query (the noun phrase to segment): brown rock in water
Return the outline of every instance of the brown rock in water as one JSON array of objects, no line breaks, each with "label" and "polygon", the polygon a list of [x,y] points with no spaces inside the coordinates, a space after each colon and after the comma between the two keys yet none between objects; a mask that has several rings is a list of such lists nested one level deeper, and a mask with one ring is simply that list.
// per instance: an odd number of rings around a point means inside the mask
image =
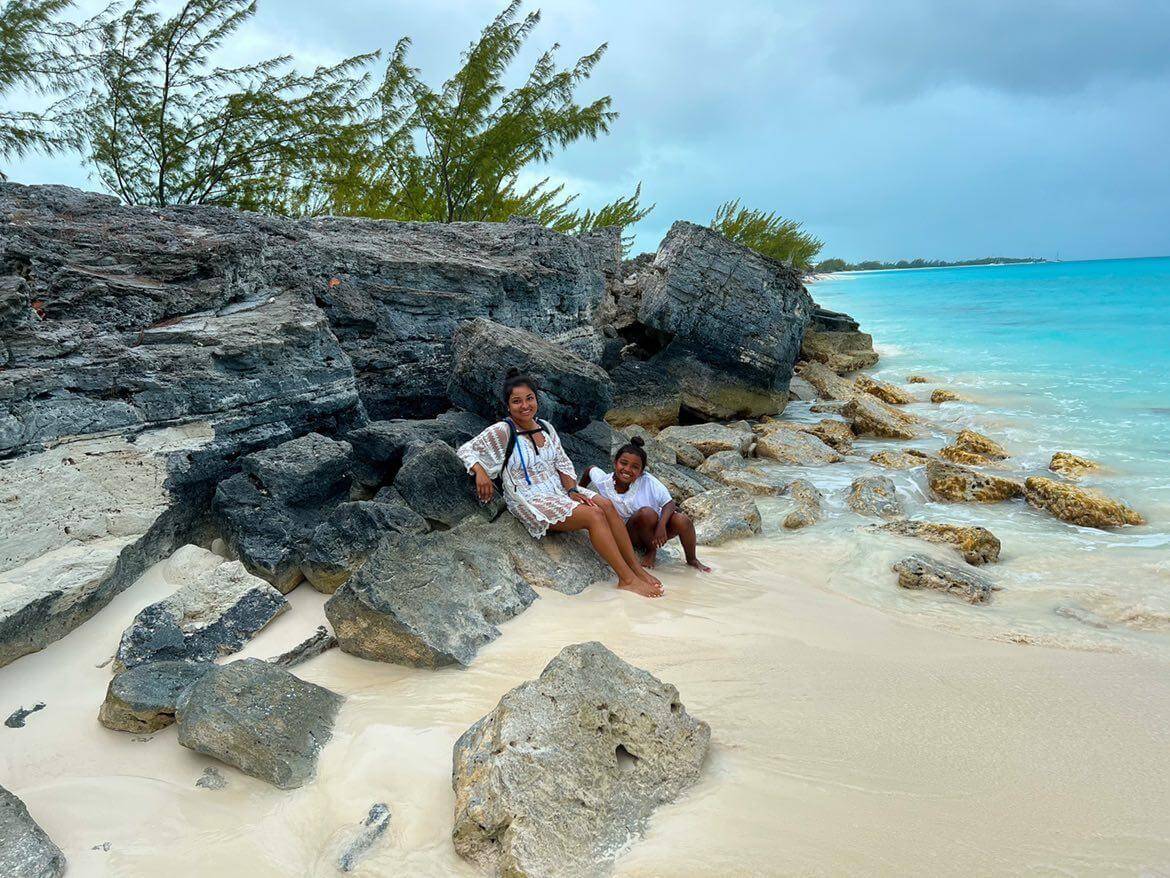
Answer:
[{"label": "brown rock in water", "polygon": [[846,502],[850,509],[859,514],[884,518],[895,518],[904,515],[904,509],[893,482],[889,478],[882,476],[855,478],[850,487]]},{"label": "brown rock in water", "polygon": [[755,426],[755,433],[762,435],[780,429],[792,430],[811,434],[841,454],[848,454],[852,449],[855,434],[846,422],[840,420],[825,418],[814,424],[805,422],[768,419]]},{"label": "brown rock in water", "polygon": [[930,490],[937,499],[955,502],[967,501],[984,502],[996,502],[1022,496],[1024,487],[1015,481],[983,473],[960,466],[930,459],[926,466],[926,474]]},{"label": "brown rock in water", "polygon": [[917,538],[934,543],[951,544],[962,554],[967,563],[978,566],[986,563],[998,561],[1002,544],[988,529],[978,526],[969,526],[902,520],[879,526],[878,530],[904,536]]},{"label": "brown rock in water", "polygon": [[952,391],[940,388],[935,390],[931,394],[930,401],[935,404],[939,404],[951,401],[960,401],[960,397]]},{"label": "brown rock in water", "polygon": [[848,400],[857,395],[859,391],[853,383],[842,377],[822,363],[815,361],[806,361],[797,364],[796,370],[799,375],[813,387],[821,398],[827,400]]},{"label": "brown rock in water", "polygon": [[782,470],[776,466],[769,467],[761,460],[743,457],[734,451],[726,451],[717,453],[706,459],[698,469],[699,473],[710,476],[728,486],[739,488],[758,495],[778,495],[783,493],[789,482],[789,476]]},{"label": "brown rock in water", "polygon": [[813,413],[832,414],[840,415],[844,407],[845,401],[830,400],[816,403],[810,406],[809,410]]},{"label": "brown rock in water", "polygon": [[904,405],[914,402],[914,397],[895,385],[864,375],[856,376],[854,381],[855,385],[860,391],[872,394],[888,404],[897,405]]},{"label": "brown rock in water", "polygon": [[1105,528],[1145,524],[1145,519],[1125,503],[1095,491],[1059,482],[1044,477],[1034,476],[1025,480],[1024,493],[1029,503],[1036,508],[1044,509],[1063,521],[1086,527]]},{"label": "brown rock in water", "polygon": [[1101,466],[1094,461],[1067,452],[1059,451],[1053,454],[1049,466],[1050,470],[1072,478],[1079,478],[1089,472],[1098,471]]},{"label": "brown rock in water", "polygon": [[919,384],[930,383],[932,380],[924,376],[915,374],[907,376],[907,383],[914,384]]},{"label": "brown rock in water", "polygon": [[786,491],[797,504],[796,508],[785,517],[783,524],[784,528],[793,530],[805,527],[820,521],[823,516],[822,495],[808,480],[796,479],[789,484]]},{"label": "brown rock in water", "polygon": [[817,466],[840,461],[842,457],[818,437],[808,432],[783,428],[775,428],[758,436],[756,452],[759,457],[768,458],[788,465]]},{"label": "brown rock in water", "polygon": [[958,435],[952,444],[939,450],[939,456],[954,463],[978,466],[994,465],[1010,456],[1005,449],[989,437],[965,428]]},{"label": "brown rock in water", "polygon": [[920,432],[917,425],[921,423],[918,419],[899,411],[868,394],[859,394],[845,404],[840,413],[848,419],[854,433],[858,435],[873,435],[881,438],[904,439],[919,438]]},{"label": "brown rock in water", "polygon": [[909,589],[933,589],[952,594],[972,604],[989,602],[994,587],[990,581],[983,576],[919,555],[913,555],[895,564],[892,568],[898,575],[898,586]]},{"label": "brown rock in water", "polygon": [[870,458],[871,462],[888,469],[910,469],[922,466],[930,459],[927,454],[913,449],[901,450],[887,449],[874,453]]},{"label": "brown rock in water", "polygon": [[710,745],[710,726],[688,714],[675,687],[621,660],[599,642],[570,645],[559,653],[535,680],[523,683],[504,695],[496,708],[469,728],[454,745],[452,775],[455,803],[453,841],[456,851],[493,875],[510,878],[581,877],[607,875],[619,851],[641,834],[656,806],[673,800],[698,780]]},{"label": "brown rock in water", "polygon": [[878,362],[879,356],[873,349],[871,335],[861,332],[822,332],[809,329],[805,332],[800,351],[800,359],[823,363],[828,368],[838,373],[848,373],[872,366]]},{"label": "brown rock in water", "polygon": [[761,531],[762,526],[760,513],[751,495],[742,489],[727,487],[707,491],[689,498],[680,504],[681,511],[690,516],[695,523],[698,543],[702,545],[719,545],[730,540],[749,537]]}]

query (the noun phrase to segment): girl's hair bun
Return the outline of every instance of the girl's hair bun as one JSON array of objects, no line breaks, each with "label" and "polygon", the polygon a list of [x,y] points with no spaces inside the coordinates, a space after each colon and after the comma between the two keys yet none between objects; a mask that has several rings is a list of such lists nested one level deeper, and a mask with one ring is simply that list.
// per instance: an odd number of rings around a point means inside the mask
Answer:
[{"label": "girl's hair bun", "polygon": [[636,436],[631,439],[631,443],[639,447],[639,448],[644,447],[645,441],[643,437],[640,436]]},{"label": "girl's hair bun", "polygon": [[520,369],[514,367],[508,369],[505,375],[505,378],[512,378],[520,376],[522,374]]}]

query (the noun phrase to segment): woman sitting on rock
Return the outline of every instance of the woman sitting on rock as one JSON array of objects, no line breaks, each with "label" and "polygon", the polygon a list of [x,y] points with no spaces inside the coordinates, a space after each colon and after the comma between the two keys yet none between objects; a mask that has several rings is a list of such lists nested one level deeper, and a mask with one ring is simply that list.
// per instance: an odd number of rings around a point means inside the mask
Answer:
[{"label": "woman sitting on rock", "polygon": [[632,543],[644,552],[641,562],[644,567],[651,568],[656,564],[656,551],[672,538],[678,537],[683,548],[687,564],[703,572],[710,572],[711,568],[699,561],[696,554],[696,531],[688,516],[676,510],[676,505],[667,488],[647,470],[647,458],[642,437],[634,437],[631,442],[621,447],[615,456],[613,473],[609,474],[596,467],[589,467],[581,484],[591,485],[606,499],[610,501],[626,524],[626,528]]},{"label": "woman sitting on rock", "polygon": [[586,530],[595,549],[618,575],[618,587],[652,598],[663,595],[662,582],[642,568],[624,524],[610,501],[578,486],[575,470],[551,424],[536,419],[538,405],[536,381],[514,369],[508,371],[503,390],[503,400],[510,417],[489,427],[456,451],[475,479],[477,496],[484,504],[492,499],[495,489],[492,479],[500,476],[507,507],[538,540],[549,530],[560,532]]}]

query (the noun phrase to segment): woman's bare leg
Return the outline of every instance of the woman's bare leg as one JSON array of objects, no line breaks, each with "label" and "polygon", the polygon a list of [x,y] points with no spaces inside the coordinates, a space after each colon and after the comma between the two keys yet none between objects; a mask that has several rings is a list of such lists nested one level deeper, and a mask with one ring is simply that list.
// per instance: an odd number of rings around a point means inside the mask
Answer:
[{"label": "woman's bare leg", "polygon": [[595,501],[605,514],[617,545],[625,561],[638,577],[650,583],[661,585],[661,581],[645,570],[633,546],[626,524],[617,512],[611,501],[603,497],[596,497]]},{"label": "woman's bare leg", "polygon": [[618,576],[618,588],[630,590],[648,597],[657,597],[662,595],[662,586],[649,583],[637,576],[624,559],[614,539],[607,517],[601,509],[584,505],[578,505],[569,518],[550,526],[550,531],[567,532],[586,530],[593,546],[600,556],[608,563]]}]

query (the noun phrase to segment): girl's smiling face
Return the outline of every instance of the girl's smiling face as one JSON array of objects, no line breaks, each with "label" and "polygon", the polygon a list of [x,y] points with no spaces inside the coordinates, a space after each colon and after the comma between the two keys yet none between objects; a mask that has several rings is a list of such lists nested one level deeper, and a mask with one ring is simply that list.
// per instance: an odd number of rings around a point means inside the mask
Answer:
[{"label": "girl's smiling face", "polygon": [[536,395],[533,389],[526,385],[519,385],[513,388],[508,398],[508,405],[509,413],[514,421],[528,425],[535,417],[538,410],[538,405]]},{"label": "girl's smiling face", "polygon": [[625,452],[617,457],[614,462],[614,473],[615,481],[627,487],[643,474],[643,463],[639,456],[630,452]]}]

